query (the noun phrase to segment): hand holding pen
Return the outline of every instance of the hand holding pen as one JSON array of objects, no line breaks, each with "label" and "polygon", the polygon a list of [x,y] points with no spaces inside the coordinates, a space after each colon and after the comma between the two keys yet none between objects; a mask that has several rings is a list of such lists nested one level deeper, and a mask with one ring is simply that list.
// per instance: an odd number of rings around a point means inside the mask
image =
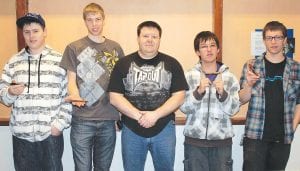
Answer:
[{"label": "hand holding pen", "polygon": [[218,76],[220,77],[216,77],[218,78],[214,80],[213,84],[216,89],[216,90],[219,95],[223,95],[224,89],[224,83],[222,79],[222,76]]},{"label": "hand holding pen", "polygon": [[247,84],[251,87],[255,84],[258,79],[259,81],[260,75],[260,74],[255,71],[254,66],[254,60],[249,60],[247,63],[247,71],[246,76]]},{"label": "hand holding pen", "polygon": [[[216,89],[218,94],[222,95],[224,90],[224,85],[223,81],[221,77],[223,76],[219,75],[217,78],[217,79],[212,82],[205,76],[205,75],[204,73],[203,76],[201,78],[200,83],[198,87],[198,92],[199,94],[203,94],[206,90],[206,88],[211,86],[212,84]],[[212,75],[210,74],[217,75],[221,73],[217,72],[214,72],[212,73],[205,73],[208,74]]]},{"label": "hand holding pen", "polygon": [[197,90],[199,94],[203,94],[206,90],[206,88],[210,86],[212,84],[210,80],[206,77],[202,77],[200,81],[200,83]]},{"label": "hand holding pen", "polygon": [[87,101],[83,99],[78,95],[70,95],[66,97],[65,100],[67,102],[73,103],[71,104],[74,105],[78,107],[81,107],[85,105]]},{"label": "hand holding pen", "polygon": [[23,93],[24,89],[25,89],[26,85],[22,83],[17,83],[17,82],[13,80],[10,84],[10,86],[8,88],[8,92],[10,95],[17,96]]}]

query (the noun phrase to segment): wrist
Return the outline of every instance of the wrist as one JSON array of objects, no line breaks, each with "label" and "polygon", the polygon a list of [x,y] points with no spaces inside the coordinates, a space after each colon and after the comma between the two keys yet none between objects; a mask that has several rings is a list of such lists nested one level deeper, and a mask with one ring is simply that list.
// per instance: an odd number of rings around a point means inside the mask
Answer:
[{"label": "wrist", "polygon": [[243,88],[247,88],[251,89],[253,86],[254,85],[250,84],[247,80],[244,84]]},{"label": "wrist", "polygon": [[193,95],[195,98],[195,99],[200,100],[204,97],[206,91],[205,91],[202,93],[199,92],[199,88],[198,87],[194,90]]},{"label": "wrist", "polygon": [[10,87],[8,87],[7,90],[7,96],[9,99],[13,99],[16,95],[10,90]]},{"label": "wrist", "polygon": [[143,115],[139,113],[135,116],[135,120],[139,121],[142,117]]},{"label": "wrist", "polygon": [[217,93],[216,96],[217,94],[217,98],[220,102],[224,102],[228,96],[228,94],[224,89],[222,93],[222,94]]},{"label": "wrist", "polygon": [[199,85],[196,90],[197,90],[198,94],[200,94],[200,95],[205,93],[205,89],[201,89]]}]

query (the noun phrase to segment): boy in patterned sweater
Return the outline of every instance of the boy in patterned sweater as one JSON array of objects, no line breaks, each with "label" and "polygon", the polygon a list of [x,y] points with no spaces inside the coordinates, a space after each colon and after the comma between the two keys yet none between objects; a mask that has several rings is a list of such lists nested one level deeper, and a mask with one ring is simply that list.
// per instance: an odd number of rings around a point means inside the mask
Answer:
[{"label": "boy in patterned sweater", "polygon": [[67,94],[67,86],[66,71],[59,66],[62,55],[45,45],[45,40],[47,33],[45,26],[45,22],[41,15],[33,13],[29,13],[17,20],[17,26],[22,29],[24,38],[27,46],[17,54],[12,57],[4,67],[0,83],[0,99],[3,104],[12,107],[10,121],[10,128],[12,132],[14,164],[16,171],[25,170],[30,170],[34,171],[41,170],[53,170],[62,171],[63,169],[61,160],[64,147],[63,136],[62,131],[70,126],[71,116],[72,105],[64,101]]}]

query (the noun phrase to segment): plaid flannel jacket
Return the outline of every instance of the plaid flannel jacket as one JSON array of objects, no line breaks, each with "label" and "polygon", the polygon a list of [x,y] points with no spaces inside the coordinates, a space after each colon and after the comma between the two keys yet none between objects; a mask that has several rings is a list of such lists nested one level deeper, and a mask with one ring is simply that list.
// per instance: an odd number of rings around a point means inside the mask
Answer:
[{"label": "plaid flannel jacket", "polygon": [[[255,72],[260,73],[260,78],[252,88],[251,97],[249,102],[246,121],[245,126],[245,136],[252,139],[262,139],[265,119],[265,94],[264,90],[265,86],[265,68],[264,57],[263,56],[256,58],[254,64]],[[286,64],[283,75],[283,80],[284,102],[284,143],[289,144],[292,142],[294,134],[293,127],[293,120],[294,112],[296,104],[300,104],[300,64],[297,62],[289,58],[286,59]],[[241,90],[243,88],[246,82],[247,65],[245,64],[243,68],[242,75],[240,81]]]},{"label": "plaid flannel jacket", "polygon": [[187,118],[184,130],[184,135],[193,138],[211,140],[222,140],[230,138],[234,136],[232,124],[230,118],[239,111],[239,105],[240,107],[238,92],[240,88],[239,83],[235,76],[229,71],[228,67],[223,64],[220,68],[219,73],[216,79],[222,79],[224,83],[224,89],[228,95],[224,101],[219,100],[214,86],[208,87],[206,88],[206,92],[201,100],[195,98],[193,94],[200,82],[201,77],[203,77],[204,73],[202,69],[201,63],[198,62],[194,67],[185,74],[187,81],[189,85],[189,89],[186,93],[185,102],[180,108],[181,111],[186,114]]}]

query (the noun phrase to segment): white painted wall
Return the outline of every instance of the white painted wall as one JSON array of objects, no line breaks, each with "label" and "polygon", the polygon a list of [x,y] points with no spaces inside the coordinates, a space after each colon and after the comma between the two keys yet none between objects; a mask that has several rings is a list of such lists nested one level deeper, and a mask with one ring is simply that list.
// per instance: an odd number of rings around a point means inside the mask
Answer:
[{"label": "white painted wall", "polygon": [[[14,171],[13,160],[12,144],[11,135],[8,126],[0,126],[0,170],[7,171]],[[234,162],[233,171],[242,171],[242,163],[243,159],[242,152],[242,147],[239,145],[242,134],[244,130],[244,126],[234,126],[235,131],[236,135],[233,140],[233,158]],[[293,143],[289,162],[286,171],[300,171],[300,167],[299,162],[300,155],[298,152],[300,148],[300,130],[296,134],[294,143]],[[184,156],[183,145],[184,137],[182,133],[183,131],[183,126],[176,126],[177,136],[176,154],[175,163],[175,171],[183,171],[183,163],[182,163]],[[65,145],[65,149],[63,158],[64,170],[66,171],[70,171],[74,170],[74,166],[72,156],[71,146],[69,141],[69,137],[70,129],[69,129],[64,132]],[[122,165],[121,151],[120,138],[120,133],[117,133],[117,140],[116,149],[111,169],[111,171],[119,171],[123,170]],[[154,171],[151,158],[149,154],[148,157],[145,168],[145,171]]]}]

